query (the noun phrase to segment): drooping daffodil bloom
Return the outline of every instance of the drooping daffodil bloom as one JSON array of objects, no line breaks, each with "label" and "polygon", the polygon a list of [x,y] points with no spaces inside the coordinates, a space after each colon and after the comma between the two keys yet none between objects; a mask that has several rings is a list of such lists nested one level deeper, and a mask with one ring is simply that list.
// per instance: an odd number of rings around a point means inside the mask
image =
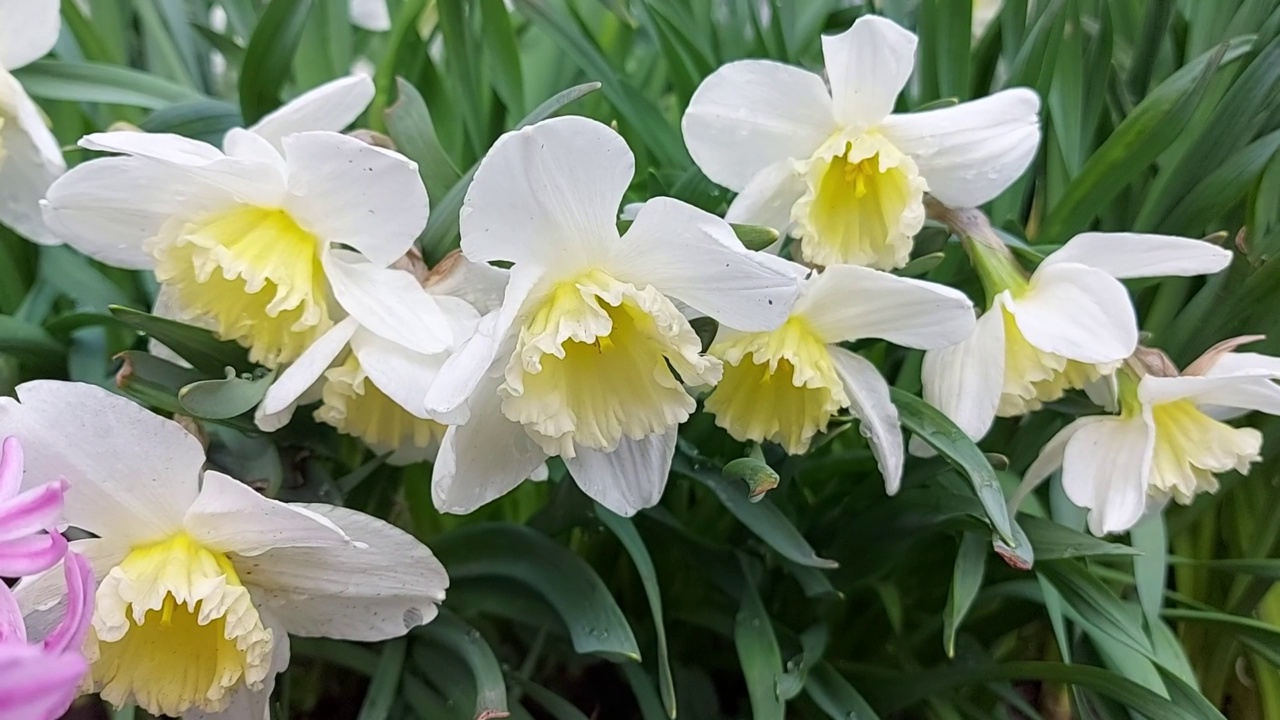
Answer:
[{"label": "drooping daffodil bloom", "polygon": [[1202,275],[1219,271],[1230,262],[1231,252],[1199,240],[1161,235],[1092,232],[1078,235],[1047,256],[1029,277],[1003,245],[973,241],[966,244],[988,297],[988,310],[979,319],[972,335],[959,344],[925,353],[923,367],[924,398],[954,421],[969,437],[978,440],[986,434],[995,418],[1023,415],[1060,398],[1068,389],[1082,389],[1117,369],[1137,348],[1138,325],[1130,296],[1120,280],[1145,277]]},{"label": "drooping daffodil bloom", "polygon": [[472,262],[511,262],[511,275],[501,307],[482,321],[475,336],[445,364],[428,393],[427,410],[450,425],[434,467],[433,498],[442,511],[467,512],[511,490],[550,456],[560,456],[583,491],[610,509],[626,516],[657,502],[665,486],[678,426],[693,412],[696,403],[684,385],[713,385],[721,378],[721,361],[702,353],[699,338],[674,301],[679,301],[732,327],[749,331],[770,330],[786,319],[799,289],[795,278],[747,251],[724,220],[669,197],[648,200],[622,237],[617,226],[619,208],[634,172],[634,155],[615,130],[590,119],[568,116],[544,121],[500,137],[479,166],[461,212],[462,253]]},{"label": "drooping daffodil bloom", "polygon": [[[341,245],[377,267],[387,267],[409,249],[426,222],[429,203],[415,164],[401,155],[335,132],[354,121],[373,95],[372,80],[353,76],[313,90],[251,127],[228,131],[222,149],[177,135],[117,132],[88,135],[79,142],[83,148],[122,154],[80,164],[51,186],[45,206],[46,221],[70,244],[91,257],[118,267],[153,270],[162,287],[156,310],[185,322],[209,327],[221,337],[245,345],[252,361],[273,368],[295,359],[339,320],[336,303],[366,326],[393,332],[399,320],[394,303],[377,301],[356,265],[334,250]],[[426,335],[416,340],[423,352],[439,350],[443,340]]]},{"label": "drooping daffodil bloom", "polygon": [[1060,468],[1065,495],[1076,505],[1089,509],[1088,526],[1095,535],[1123,532],[1134,526],[1146,512],[1161,508],[1171,499],[1186,506],[1200,493],[1218,491],[1217,474],[1234,470],[1244,475],[1260,457],[1262,434],[1254,428],[1231,426],[1222,420],[1254,410],[1280,416],[1280,388],[1272,381],[1280,376],[1280,358],[1248,353],[1210,353],[1179,374],[1168,360],[1158,363],[1130,362],[1117,373],[1119,415],[1082,416],[1062,429],[1046,445],[1024,475],[1024,487],[1032,487]]},{"label": "drooping daffodil bloom", "polygon": [[[56,381],[32,381],[17,387],[17,399],[0,398],[0,433],[19,436],[26,454],[26,484],[63,476],[68,481],[64,521],[97,536],[69,543],[88,560],[98,580],[88,653],[93,690],[118,707],[131,701],[154,715],[264,719],[275,675],[289,663],[288,633],[372,642],[397,636],[435,617],[448,582],[443,568],[428,549],[402,530],[356,511],[322,504],[288,504],[265,498],[241,482],[205,466],[202,444],[182,426],[96,386]],[[15,591],[30,627],[39,627],[65,594],[60,567],[20,583]]]},{"label": "drooping daffodil bloom", "polygon": [[746,60],[726,64],[706,78],[692,97],[682,123],[685,142],[696,164],[711,180],[738,193],[726,216],[730,222],[766,225],[798,237],[801,258],[815,265],[852,264],[888,269],[904,266],[925,219],[923,200],[926,191],[946,205],[971,208],[993,199],[1023,173],[1033,158],[1039,143],[1038,96],[1029,89],[1012,89],[947,108],[908,114],[892,114],[895,101],[912,73],[917,37],[885,18],[864,15],[846,33],[821,38],[829,84],[817,73],[772,61]]},{"label": "drooping daffodil bloom", "polygon": [[[424,280],[431,282],[426,290],[408,269],[381,268],[352,261],[368,285],[381,287],[384,294],[392,292],[398,296],[401,310],[420,320],[447,323],[446,331],[434,331],[450,339],[438,352],[420,352],[362,325],[354,315],[338,322],[274,380],[258,409],[258,425],[271,431],[288,419],[296,405],[312,401],[317,394],[321,403],[314,414],[315,418],[363,441],[377,453],[390,453],[388,463],[399,465],[434,459],[446,427],[428,417],[424,405],[427,392],[449,354],[474,333],[481,313],[463,297],[479,298],[487,294],[490,305],[500,301],[507,271],[485,265],[466,270],[470,263],[456,254]],[[472,282],[455,282],[458,275],[470,275]]]},{"label": "drooping daffodil bloom", "polygon": [[904,456],[898,413],[890,399],[889,386],[872,363],[838,344],[865,338],[879,338],[910,347],[926,349],[955,344],[969,335],[974,325],[974,306],[962,292],[934,283],[895,276],[882,271],[850,265],[832,265],[804,281],[800,297],[787,320],[773,331],[751,332],[722,328],[709,350],[725,364],[723,379],[705,400],[706,409],[716,415],[716,422],[738,440],[778,442],[789,454],[804,454],[815,435],[823,430],[835,414],[847,407],[860,422],[862,433],[868,437],[889,493],[895,493],[900,483]]},{"label": "drooping daffodil bloom", "polygon": [[348,5],[349,20],[357,27],[373,32],[383,32],[391,29],[391,19],[387,5],[386,0],[349,0]]},{"label": "drooping daffodil bloom", "polygon": [[44,115],[11,72],[44,56],[53,48],[60,30],[60,3],[56,0],[0,0],[0,222],[32,241],[43,244],[57,244],[42,219],[39,203],[51,184],[66,168],[59,144],[48,128]]},{"label": "drooping daffodil bloom", "polygon": [[61,516],[66,483],[62,479],[44,483],[22,492],[24,457],[19,439],[7,436],[0,445],[0,578],[15,578],[45,571],[63,560],[64,582],[68,590],[67,609],[56,625],[41,641],[29,643],[26,626],[19,606],[8,585],[0,581],[0,717],[33,720],[51,720],[62,717],[74,699],[89,667],[81,651],[87,634],[93,598],[93,582],[88,562],[77,554],[67,552],[68,544],[54,528]]}]

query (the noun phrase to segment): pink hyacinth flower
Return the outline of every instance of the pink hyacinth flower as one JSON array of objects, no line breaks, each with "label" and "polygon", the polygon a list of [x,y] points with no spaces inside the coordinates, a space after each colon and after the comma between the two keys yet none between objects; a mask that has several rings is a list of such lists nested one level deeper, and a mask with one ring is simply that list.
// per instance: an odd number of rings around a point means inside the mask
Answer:
[{"label": "pink hyacinth flower", "polygon": [[0,718],[50,720],[61,716],[73,701],[89,665],[81,653],[91,617],[94,583],[88,561],[67,549],[67,540],[52,528],[62,509],[66,481],[50,482],[20,494],[23,469],[22,449],[16,438],[6,438],[0,449],[0,576],[17,577],[43,572],[65,558],[63,570],[68,594],[66,613],[58,626],[41,641],[30,645],[20,608],[8,586],[0,582]]},{"label": "pink hyacinth flower", "polygon": [[20,443],[14,436],[5,439],[0,447],[0,577],[15,578],[34,574],[52,567],[67,553],[67,541],[58,533],[52,531],[62,510],[63,496],[68,486],[65,480],[50,482],[20,493],[23,474],[23,455]]}]

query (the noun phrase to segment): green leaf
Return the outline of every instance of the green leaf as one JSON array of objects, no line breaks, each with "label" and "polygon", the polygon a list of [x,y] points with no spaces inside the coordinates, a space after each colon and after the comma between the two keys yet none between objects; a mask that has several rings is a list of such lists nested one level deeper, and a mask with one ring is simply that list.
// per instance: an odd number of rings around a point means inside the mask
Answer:
[{"label": "green leaf", "polygon": [[757,502],[764,498],[765,494],[778,486],[780,479],[776,471],[761,459],[754,457],[744,457],[732,461],[726,464],[722,471],[722,475],[727,479],[744,481],[747,485],[748,490],[747,497],[750,502]]},{"label": "green leaf", "polygon": [[242,112],[246,123],[253,124],[280,105],[282,89],[291,71],[293,58],[300,41],[313,0],[270,0],[248,42],[241,72],[239,93]]},{"label": "green leaf", "polygon": [[519,687],[555,720],[589,720],[587,716],[579,710],[571,703],[553,692],[532,681],[513,673],[508,673],[508,677],[511,682]]},{"label": "green leaf", "polygon": [[778,683],[783,671],[781,654],[771,621],[767,615],[755,586],[749,580],[744,582],[739,609],[735,617],[734,628],[734,641],[750,699],[753,720],[783,720],[785,716],[785,704],[779,695]]},{"label": "green leaf", "polygon": [[962,537],[954,567],[952,581],[945,610],[943,616],[943,629],[944,649],[949,657],[955,657],[955,640],[960,625],[966,616],[982,585],[985,569],[987,549],[987,540],[976,533],[966,532]]},{"label": "green leaf", "polygon": [[398,100],[385,111],[385,120],[388,133],[396,145],[397,150],[416,162],[430,198],[443,198],[462,176],[441,145],[436,133],[427,105],[415,87],[402,78],[396,77]]},{"label": "green leaf", "polygon": [[214,100],[199,100],[180,103],[157,110],[142,121],[139,126],[143,130],[154,133],[174,133],[220,146],[227,130],[244,125],[238,108],[226,102]]},{"label": "green leaf", "polygon": [[259,404],[276,376],[276,371],[260,370],[241,376],[230,370],[224,379],[202,380],[183,387],[178,394],[179,404],[186,413],[198,418],[219,420],[232,418],[250,412]]},{"label": "green leaf", "polygon": [[1276,667],[1280,667],[1280,628],[1267,622],[1227,613],[1187,609],[1170,608],[1163,612],[1164,617],[1177,621],[1208,625],[1221,631],[1233,634]]},{"label": "green leaf", "polygon": [[7,353],[26,363],[37,365],[44,364],[56,365],[61,363],[67,351],[65,347],[41,327],[9,315],[0,315],[0,353]]},{"label": "green leaf", "polygon": [[767,498],[755,503],[751,502],[741,486],[723,478],[719,474],[692,468],[686,459],[678,454],[672,463],[674,471],[697,480],[706,486],[741,523],[782,556],[801,565],[818,568],[831,569],[839,566],[835,561],[819,557],[814,549],[784,514]]},{"label": "green leaf", "polygon": [[1177,139],[1190,120],[1210,80],[1221,64],[1237,58],[1248,47],[1243,43],[1222,45],[1183,67],[1143,100],[1090,158],[1045,219],[1037,241],[1046,243],[1063,242],[1072,235],[1085,229],[1098,213]]},{"label": "green leaf", "polygon": [[1013,531],[1002,490],[994,470],[981,450],[945,415],[919,398],[897,388],[891,388],[891,398],[899,410],[902,426],[930,445],[945,459],[969,478],[993,529],[1009,547],[1015,548],[1019,545]]},{"label": "green leaf", "polygon": [[206,99],[199,92],[152,75],[125,67],[88,62],[80,63],[46,59],[37,61],[13,72],[30,95],[41,99],[94,103],[104,103],[154,109],[162,108],[172,104]]},{"label": "green leaf", "polygon": [[662,600],[656,567],[642,538],[630,519],[619,516],[595,502],[595,515],[618,539],[631,558],[641,579],[650,608],[656,633],[658,673],[662,703],[669,717],[674,719],[677,714],[675,687],[671,671]]},{"label": "green leaf", "polygon": [[1140,554],[1133,558],[1135,584],[1140,603],[1150,628],[1159,623],[1166,588],[1168,541],[1163,513],[1151,513],[1130,530],[1130,536],[1133,546]]},{"label": "green leaf", "polygon": [[383,646],[377,665],[372,674],[370,683],[356,720],[388,720],[391,714],[392,706],[396,698],[407,654],[408,642],[406,638],[401,637],[386,642]]},{"label": "green leaf", "polygon": [[[177,397],[181,389],[193,383],[207,378],[206,374],[196,369],[184,367],[141,351],[128,350],[116,356],[123,362],[116,376],[117,387],[126,394],[141,403],[167,413],[185,413]],[[234,417],[214,422],[243,432],[256,434],[260,432],[249,418]]]},{"label": "green leaf", "polygon": [[505,106],[514,114],[524,113],[525,103],[524,84],[521,59],[513,27],[513,19],[502,0],[480,0],[479,9],[481,14],[484,50],[489,60],[489,66],[493,79],[494,88]]},{"label": "green leaf", "polygon": [[463,662],[471,672],[476,689],[475,712],[473,716],[476,720],[483,720],[508,716],[507,691],[501,666],[489,645],[479,633],[449,611],[442,609],[439,616],[430,623],[414,631],[415,635],[426,642],[438,645]]},{"label": "green leaf", "polygon": [[1036,571],[1055,588],[1064,600],[1064,610],[1078,622],[1092,626],[1101,633],[1121,642],[1150,659],[1154,659],[1154,654],[1147,636],[1143,633],[1135,613],[1130,613],[1123,602],[1108,588],[1079,563],[1070,559],[1040,563]]},{"label": "green leaf", "polygon": [[879,716],[847,680],[843,677],[827,662],[820,662],[812,669],[805,685],[805,690],[817,706],[833,720],[879,720]]},{"label": "green leaf", "polygon": [[1044,518],[1024,515],[1019,518],[1019,523],[1023,528],[1040,560],[1056,560],[1080,557],[1138,555],[1140,551],[1128,545],[1108,542]]},{"label": "green leaf", "polygon": [[640,653],[630,626],[607,588],[592,568],[582,558],[538,532],[525,526],[497,523],[483,523],[460,528],[440,536],[433,543],[433,549],[449,570],[451,581],[456,586],[475,579],[498,578],[525,586],[546,601],[565,623],[576,652],[598,654],[615,661],[640,660]]},{"label": "green leaf", "polygon": [[112,306],[108,309],[114,317],[137,330],[162,343],[196,368],[212,376],[221,377],[228,366],[240,373],[250,373],[257,367],[248,361],[246,350],[234,342],[218,340],[211,331],[124,307]]}]

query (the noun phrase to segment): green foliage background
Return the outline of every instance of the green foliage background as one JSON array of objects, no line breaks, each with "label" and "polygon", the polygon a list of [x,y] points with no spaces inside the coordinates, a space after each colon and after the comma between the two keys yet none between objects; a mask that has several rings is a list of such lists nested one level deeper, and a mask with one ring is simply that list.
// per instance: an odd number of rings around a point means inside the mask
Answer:
[{"label": "green foliage background", "polygon": [[[0,391],[37,376],[115,386],[156,410],[203,414],[214,464],[278,497],[343,503],[395,520],[429,543],[446,563],[453,581],[442,619],[404,638],[375,646],[295,639],[293,666],[277,688],[279,718],[589,718],[939,718],[1280,718],[1280,558],[1280,420],[1250,417],[1266,434],[1265,456],[1248,478],[1224,476],[1221,493],[1146,521],[1126,537],[1094,540],[1054,480],[1011,519],[1003,501],[1046,439],[1090,405],[1070,398],[1020,421],[1001,421],[978,449],[918,399],[920,354],[874,342],[858,346],[893,382],[905,426],[939,446],[943,458],[909,461],[902,493],[887,499],[866,443],[848,422],[837,422],[808,456],[789,458],[765,448],[782,482],[758,504],[721,467],[748,452],[699,414],[685,428],[663,505],[626,520],[595,506],[553,464],[551,483],[530,484],[468,517],[441,517],[430,506],[428,467],[386,467],[356,443],[304,419],[267,438],[225,393],[255,395],[240,379],[219,382],[227,365],[251,371],[238,348],[145,315],[156,288],[149,276],[100,266],[66,248],[37,248],[0,228]],[[53,56],[15,73],[46,110],[72,164],[90,155],[71,146],[81,135],[122,122],[217,142],[228,127],[254,121],[291,95],[348,72],[359,57],[375,69],[378,94],[362,125],[388,134],[419,165],[434,206],[420,245],[431,262],[457,245],[457,209],[477,160],[501,132],[551,113],[572,111],[616,124],[638,155],[633,200],[665,193],[718,213],[729,198],[694,168],[680,138],[679,117],[700,79],[728,60],[759,56],[819,68],[821,33],[841,31],[870,7],[832,0],[515,0],[403,0],[392,2],[393,30],[374,35],[351,28],[343,0],[63,0],[64,31]],[[970,0],[885,0],[875,9],[921,34],[917,71],[898,110],[977,97],[1003,87],[1030,85],[1043,97],[1044,138],[1032,170],[986,210],[1028,265],[1078,231],[1093,228],[1211,236],[1240,250],[1231,269],[1214,277],[1131,283],[1146,339],[1183,365],[1218,340],[1242,333],[1272,334],[1260,350],[1280,354],[1280,6],[1277,0],[1008,0],[988,32],[971,41]],[[930,226],[906,272],[982,294],[956,241]],[[141,331],[164,340],[196,366],[186,370],[147,355]],[[215,408],[183,406],[177,390],[204,379]],[[226,13],[225,32],[209,22],[214,4]],[[211,51],[225,57],[226,73],[215,72]]]}]

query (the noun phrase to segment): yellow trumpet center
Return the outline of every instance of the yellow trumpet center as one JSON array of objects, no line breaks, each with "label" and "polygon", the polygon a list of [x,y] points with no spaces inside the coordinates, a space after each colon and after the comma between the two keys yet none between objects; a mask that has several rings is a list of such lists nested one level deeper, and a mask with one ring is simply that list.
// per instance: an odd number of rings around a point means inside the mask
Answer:
[{"label": "yellow trumpet center", "polygon": [[338,429],[342,433],[359,438],[377,453],[393,453],[390,460],[400,465],[433,458],[446,428],[438,422],[414,416],[380,390],[367,375],[354,355],[350,355],[341,366],[326,371],[322,394],[323,403],[315,412],[315,418]]},{"label": "yellow trumpet center", "polygon": [[1013,417],[1038,410],[1045,403],[1057,401],[1070,389],[1079,389],[1101,377],[1103,373],[1097,366],[1068,359],[1062,356],[1044,351],[1031,344],[1019,330],[1013,315],[1002,307],[991,312],[1002,312],[1005,338],[1005,374],[997,414],[1002,417]]},{"label": "yellow trumpet center", "polygon": [[700,353],[701,344],[696,333],[671,301],[651,286],[641,289],[594,269],[574,280],[557,284],[538,302],[520,330],[516,349],[507,366],[501,389],[503,414],[523,426],[548,453],[574,457],[574,443],[606,451],[615,449],[623,437],[639,440],[684,422],[697,405],[681,383],[712,384],[720,379],[720,362]]},{"label": "yellow trumpet center", "polygon": [[817,265],[854,264],[884,269],[900,267],[908,261],[913,237],[921,228],[924,220],[923,195],[926,185],[919,175],[913,160],[877,134],[866,134],[850,140],[839,137],[828,143],[810,160],[804,175],[808,190],[791,210],[803,258]]},{"label": "yellow trumpet center", "polygon": [[249,349],[250,360],[272,368],[293,360],[331,325],[327,285],[320,259],[321,241],[298,225],[284,210],[247,206],[181,227],[176,237],[154,245],[157,279],[175,291],[180,310],[189,320],[208,322],[221,338],[234,340]]},{"label": "yellow trumpet center", "polygon": [[1200,492],[1214,492],[1219,488],[1215,474],[1234,470],[1246,474],[1249,466],[1260,458],[1262,436],[1258,430],[1251,428],[1237,428],[1210,417],[1189,400],[1178,400],[1151,406],[1151,417],[1155,430],[1155,438],[1150,490],[1165,497],[1172,496],[1178,503],[1187,504]]},{"label": "yellow trumpet center", "polygon": [[850,403],[826,346],[801,317],[792,317],[774,331],[761,333],[741,333],[724,330],[709,351],[725,362],[724,378],[705,401],[706,408],[715,415],[716,423],[740,441],[777,442],[790,454],[805,453],[815,435],[824,429],[833,415]]},{"label": "yellow trumpet center", "polygon": [[204,548],[184,533],[161,542],[133,549],[118,566],[111,569],[97,590],[93,626],[97,640],[97,656],[91,670],[92,681],[102,697],[118,707],[132,701],[154,715],[180,716],[192,708],[217,713],[226,708],[234,691],[242,685],[259,690],[270,669],[273,634],[265,626],[227,555]]}]

